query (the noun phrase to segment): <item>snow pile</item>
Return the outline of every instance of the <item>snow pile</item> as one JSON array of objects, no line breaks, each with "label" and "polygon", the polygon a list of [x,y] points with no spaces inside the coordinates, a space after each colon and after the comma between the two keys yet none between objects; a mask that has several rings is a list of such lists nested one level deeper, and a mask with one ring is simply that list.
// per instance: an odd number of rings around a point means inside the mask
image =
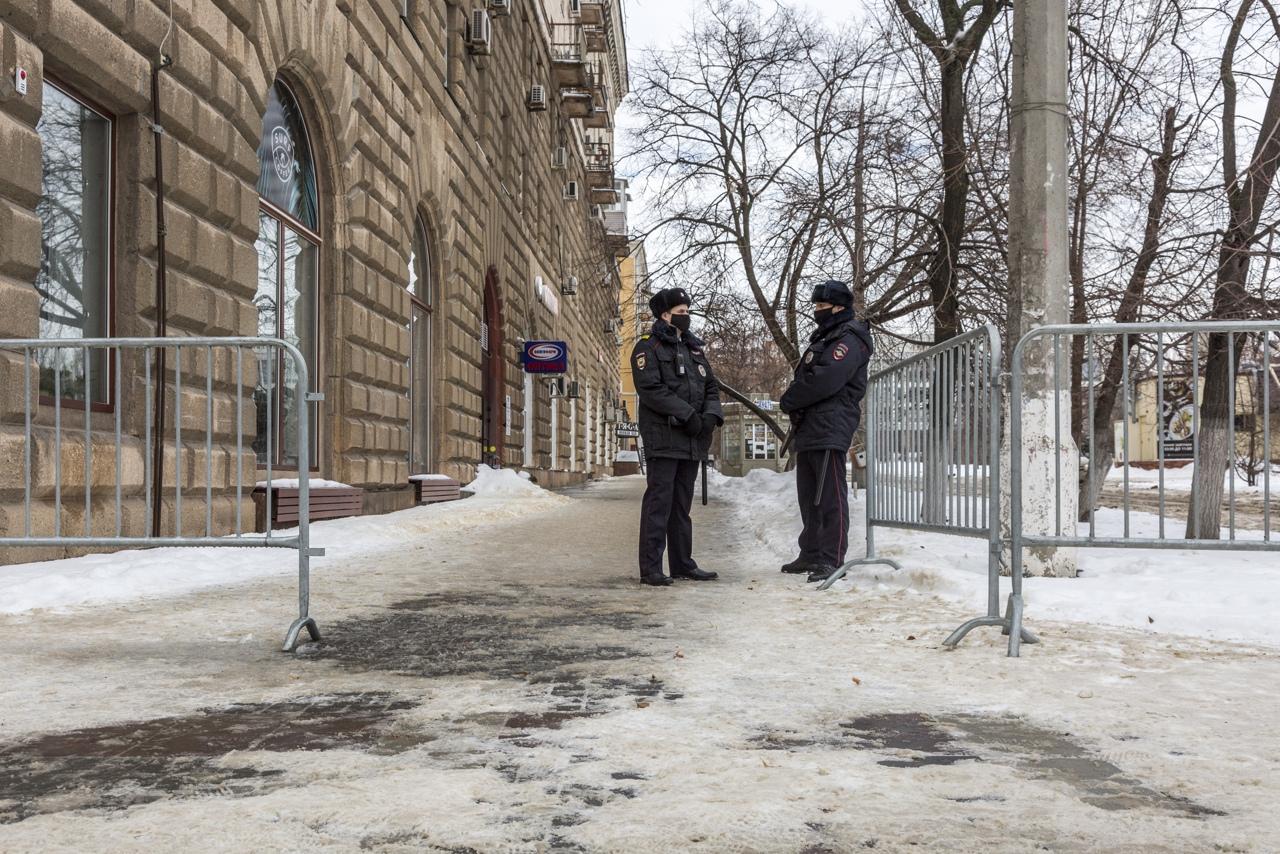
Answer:
[{"label": "snow pile", "polygon": [[[318,478],[309,478],[309,488],[340,488],[351,489],[350,484]],[[269,482],[273,488],[284,489],[295,489],[300,487],[300,480],[296,478],[288,479],[276,478]],[[269,481],[259,481],[254,485],[259,488],[266,488]]]},{"label": "snow pile", "polygon": [[546,497],[549,493],[531,481],[531,475],[527,472],[494,468],[481,464],[477,469],[476,478],[464,488],[477,496],[492,498]]},{"label": "snow pile", "polygon": [[[126,551],[35,563],[0,566],[0,614],[181,595],[207,588],[297,573],[297,554],[292,549],[240,548],[164,548]],[[420,544],[430,547],[431,536],[461,529],[484,529],[503,522],[525,518],[572,503],[573,499],[540,489],[510,471],[478,476],[483,492],[470,500],[421,506],[389,514],[344,518],[311,524],[311,546],[326,548],[326,557],[311,558],[312,570],[321,574],[328,566],[376,565],[388,559],[402,559],[405,548]],[[296,528],[277,532],[282,539],[296,536]]]},{"label": "snow pile", "polygon": [[[1155,633],[1169,633],[1280,645],[1280,575],[1274,553],[1156,550],[1078,549],[1079,579],[1027,578],[1024,585],[1029,626],[1037,620],[1052,619],[1128,627]],[[976,615],[985,611],[987,548],[986,540],[876,528],[878,556],[893,558],[904,567],[899,571],[883,565],[855,566],[837,588],[865,593],[887,593],[935,596],[961,603]],[[715,494],[732,504],[745,533],[759,544],[762,567],[771,568],[796,556],[800,521],[794,493],[794,474],[757,470],[740,479],[714,475]],[[865,540],[864,504],[851,498],[850,559],[861,556]],[[1096,536],[1122,536],[1124,529],[1123,511],[1103,508],[1096,515]],[[1160,520],[1155,514],[1130,513],[1130,536],[1155,538]],[[1180,536],[1184,522],[1167,518],[1166,536]],[[1261,532],[1237,530],[1237,540],[1261,539]],[[1002,595],[1008,595],[1009,580],[1002,578]],[[1081,524],[1080,534],[1087,537],[1088,524]]]}]

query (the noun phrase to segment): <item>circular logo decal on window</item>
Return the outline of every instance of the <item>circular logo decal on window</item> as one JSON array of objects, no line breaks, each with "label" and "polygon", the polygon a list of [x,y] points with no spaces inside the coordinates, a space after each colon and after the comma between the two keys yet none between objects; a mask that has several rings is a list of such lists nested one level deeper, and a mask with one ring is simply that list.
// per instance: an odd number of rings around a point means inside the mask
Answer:
[{"label": "circular logo decal on window", "polygon": [[294,162],[292,141],[286,128],[276,126],[271,133],[271,140],[275,172],[281,182],[288,182],[292,179]]}]

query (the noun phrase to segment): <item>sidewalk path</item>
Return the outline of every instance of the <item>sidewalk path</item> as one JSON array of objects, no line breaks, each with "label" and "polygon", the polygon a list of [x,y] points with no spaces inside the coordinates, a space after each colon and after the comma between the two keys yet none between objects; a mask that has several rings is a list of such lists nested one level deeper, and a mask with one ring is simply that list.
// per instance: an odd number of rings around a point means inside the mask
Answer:
[{"label": "sidewalk path", "polygon": [[292,656],[275,651],[294,590],[283,578],[128,605],[0,617],[0,851],[243,851],[586,852],[1107,851],[1114,852],[1273,851],[1280,836],[1280,651],[1071,624],[1033,623],[1045,642],[1006,660],[998,634],[978,632],[951,654],[938,644],[968,613],[919,593],[817,593],[799,579],[753,563],[753,549],[722,504],[695,508],[696,556],[722,581],[654,590],[636,584],[635,538],[642,479],[624,477],[572,492],[573,501],[536,516],[477,527],[456,526],[390,555],[325,570],[315,578],[313,609],[326,638]]}]

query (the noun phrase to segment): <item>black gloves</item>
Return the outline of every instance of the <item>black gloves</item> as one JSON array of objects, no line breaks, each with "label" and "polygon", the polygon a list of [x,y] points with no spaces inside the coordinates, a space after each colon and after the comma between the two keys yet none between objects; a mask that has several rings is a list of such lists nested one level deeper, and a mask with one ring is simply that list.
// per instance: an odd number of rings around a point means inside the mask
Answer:
[{"label": "black gloves", "polygon": [[700,438],[707,438],[711,436],[713,432],[720,424],[720,420],[716,415],[709,413],[703,413],[701,416],[701,427]]},{"label": "black gloves", "polygon": [[703,427],[702,416],[696,412],[692,412],[680,425],[681,430],[687,435],[695,438],[701,435]]}]

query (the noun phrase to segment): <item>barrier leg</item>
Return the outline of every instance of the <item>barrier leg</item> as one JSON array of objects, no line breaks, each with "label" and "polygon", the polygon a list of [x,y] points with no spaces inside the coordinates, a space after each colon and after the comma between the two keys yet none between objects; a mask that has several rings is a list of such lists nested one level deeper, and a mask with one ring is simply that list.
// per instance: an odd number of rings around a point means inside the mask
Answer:
[{"label": "barrier leg", "polygon": [[820,591],[829,589],[835,582],[845,577],[850,569],[855,566],[866,565],[885,565],[897,570],[901,570],[902,566],[892,559],[870,556],[848,561],[840,567],[816,587]]},{"label": "barrier leg", "polygon": [[307,542],[308,538],[305,534],[299,552],[299,617],[290,625],[283,647],[283,652],[291,652],[296,649],[301,631],[305,628],[313,642],[319,642],[321,638],[317,623],[309,614],[309,585],[310,577],[309,558],[313,555],[322,555],[325,550],[308,548]]}]

